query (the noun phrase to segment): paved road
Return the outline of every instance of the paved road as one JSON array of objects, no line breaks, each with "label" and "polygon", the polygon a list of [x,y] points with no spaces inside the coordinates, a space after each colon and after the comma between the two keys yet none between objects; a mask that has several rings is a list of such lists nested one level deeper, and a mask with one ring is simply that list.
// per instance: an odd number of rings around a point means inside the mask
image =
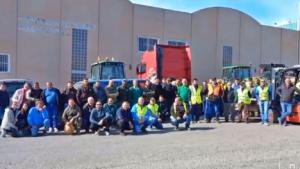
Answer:
[{"label": "paved road", "polygon": [[0,169],[60,169],[64,168],[69,169],[98,169],[102,168],[131,169],[151,168],[158,169],[256,169],[288,169],[295,164],[295,169],[300,169],[300,126],[290,126],[286,127],[274,126],[265,127],[257,123],[253,124],[237,124],[225,123],[223,124],[193,124],[193,131],[173,131],[170,125],[166,125],[167,130],[163,132],[155,131],[150,131],[148,135],[130,136],[121,136],[117,135],[105,136],[97,136],[93,134],[77,136],[68,136],[60,135],[35,138],[10,138],[0,139]]}]

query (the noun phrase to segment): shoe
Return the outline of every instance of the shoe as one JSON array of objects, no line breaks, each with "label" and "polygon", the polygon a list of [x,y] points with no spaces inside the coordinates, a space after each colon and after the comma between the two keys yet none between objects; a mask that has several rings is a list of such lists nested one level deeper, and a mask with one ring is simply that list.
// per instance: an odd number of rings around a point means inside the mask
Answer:
[{"label": "shoe", "polygon": [[4,139],[6,136],[6,131],[3,130],[1,134],[1,135]]},{"label": "shoe", "polygon": [[282,123],[281,118],[278,118],[278,122],[280,126],[281,125],[282,127]]},{"label": "shoe", "polygon": [[111,134],[107,131],[105,131],[105,135],[108,136]]},{"label": "shoe", "polygon": [[58,133],[59,130],[56,128],[54,128],[54,133]]},{"label": "shoe", "polygon": [[48,133],[52,133],[53,132],[53,128],[50,127],[48,131]]},{"label": "shoe", "polygon": [[122,132],[121,130],[120,135],[124,136],[128,135],[123,131]]},{"label": "shoe", "polygon": [[99,136],[100,134],[100,130],[99,130],[94,133],[94,134]]},{"label": "shoe", "polygon": [[186,127],[187,132],[188,131],[191,131],[191,128],[190,127]]},{"label": "shoe", "polygon": [[265,126],[269,126],[270,125],[266,122],[262,124]]}]

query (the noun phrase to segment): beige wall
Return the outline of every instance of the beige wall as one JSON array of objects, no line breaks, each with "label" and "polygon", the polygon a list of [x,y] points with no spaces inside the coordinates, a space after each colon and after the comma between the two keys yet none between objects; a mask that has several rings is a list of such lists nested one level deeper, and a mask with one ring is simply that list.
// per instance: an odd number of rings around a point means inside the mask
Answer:
[{"label": "beige wall", "polygon": [[[44,84],[49,79],[53,81],[56,86],[62,88],[71,77],[72,41],[72,27],[64,28],[64,22],[70,22],[93,25],[88,31],[88,57],[87,74],[90,75],[90,64],[96,61],[98,55],[102,57],[113,57],[126,63],[126,70],[128,77],[135,77],[135,68],[140,59],[138,51],[138,36],[158,38],[160,43],[166,44],[170,40],[182,40],[187,41],[191,44],[192,52],[192,75],[203,80],[214,77],[221,76],[223,60],[223,46],[233,46],[233,64],[251,64],[256,69],[260,63],[284,63],[289,66],[299,63],[299,32],[290,30],[261,25],[253,18],[239,11],[226,8],[208,8],[191,14],[187,13],[133,4],[125,0],[38,0],[0,0],[0,53],[9,53],[11,57],[11,73],[0,73],[0,78],[27,78],[40,81]],[[59,23],[58,27],[62,32],[31,32],[20,29],[20,25],[23,21],[17,20],[25,16],[42,18]]]}]

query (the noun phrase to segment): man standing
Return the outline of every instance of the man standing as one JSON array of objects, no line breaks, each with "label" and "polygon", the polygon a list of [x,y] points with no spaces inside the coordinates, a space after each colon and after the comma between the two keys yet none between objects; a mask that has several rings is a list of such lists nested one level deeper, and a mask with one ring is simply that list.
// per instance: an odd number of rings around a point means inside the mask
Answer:
[{"label": "man standing", "polygon": [[171,108],[171,115],[170,120],[171,118],[171,124],[174,125],[176,130],[179,128],[179,124],[185,122],[185,127],[188,131],[190,128],[190,123],[192,119],[192,117],[188,110],[188,107],[186,103],[181,101],[181,98],[179,97],[177,97],[174,102],[174,103]]},{"label": "man standing", "polygon": [[45,90],[43,91],[42,95],[42,99],[45,104],[49,115],[50,123],[49,133],[53,132],[54,131],[55,133],[58,132],[57,126],[58,124],[58,110],[60,93],[58,89],[53,87],[53,83],[51,82],[47,82],[46,85],[47,86]]},{"label": "man standing", "polygon": [[247,124],[248,122],[249,124],[249,107],[251,103],[251,94],[250,89],[246,86],[244,82],[241,82],[240,84],[240,88],[237,90],[238,96],[239,109],[239,121],[240,123],[242,116]]},{"label": "man standing", "polygon": [[43,101],[38,100],[37,102],[36,100],[36,107],[31,108],[28,115],[27,119],[29,124],[31,128],[31,135],[34,136],[38,136],[39,129],[43,127],[45,127],[44,128],[43,132],[47,132],[45,131],[50,127],[49,120],[48,112],[46,108],[44,108],[44,104]]},{"label": "man standing", "polygon": [[189,103],[190,99],[190,90],[187,79],[182,79],[182,85],[178,86],[178,94],[181,98],[183,102],[184,101],[187,105]]},{"label": "man standing", "polygon": [[74,87],[73,83],[74,82],[70,81],[68,83],[67,81],[67,86],[65,90],[64,90],[62,94],[64,95],[64,106],[65,108],[69,105],[68,104],[69,99],[73,99],[77,105],[77,98],[76,100],[77,91]]},{"label": "man standing", "polygon": [[106,94],[108,98],[112,98],[114,103],[118,102],[117,101],[117,98],[119,94],[116,86],[115,85],[113,80],[109,80],[109,82],[107,86],[105,88]]},{"label": "man standing", "polygon": [[30,84],[26,82],[23,86],[23,88],[16,90],[13,96],[12,97],[12,101],[18,102],[17,103],[17,108],[20,109],[23,103],[27,102],[28,100],[26,96],[28,95],[27,93],[30,89],[31,88]]},{"label": "man standing", "polygon": [[207,122],[211,122],[211,118],[214,116],[216,117],[216,121],[219,123],[220,123],[219,118],[221,114],[221,100],[222,92],[222,87],[218,82],[217,84],[216,79],[213,79],[207,86],[208,90],[207,107],[206,105],[207,111],[206,109],[205,115]]},{"label": "man standing", "polygon": [[[63,122],[64,120],[65,125],[69,125],[73,126],[76,130],[76,133],[79,134],[80,132],[82,122],[81,113],[81,109],[76,104],[73,98],[70,98],[68,101],[68,105],[64,111],[62,117]],[[72,134],[74,133],[72,132],[71,132]]]},{"label": "man standing", "polygon": [[163,91],[164,89],[164,97],[166,100],[168,107],[168,111],[170,112],[171,105],[173,104],[175,97],[176,99],[177,90],[176,86],[172,85],[172,81],[171,78],[167,78],[166,83],[164,86]]},{"label": "man standing", "polygon": [[154,83],[152,85],[152,89],[154,92],[154,98],[157,100],[159,100],[159,96],[162,95],[163,95],[163,90],[162,86],[160,82],[160,79],[156,77]]},{"label": "man standing", "polygon": [[[292,85],[291,80],[290,78],[286,78],[283,84],[278,88],[277,88],[276,92],[280,97],[281,107],[281,111],[282,109],[281,115],[278,119],[279,124],[282,125],[287,126],[286,117],[292,113],[292,103],[295,91],[296,91],[296,88]],[[298,90],[297,92],[299,92]]]},{"label": "man standing", "polygon": [[111,123],[111,118],[110,114],[106,111],[104,109],[102,105],[101,101],[97,101],[96,103],[96,107],[92,110],[90,117],[91,128],[94,133],[100,135],[101,131],[104,131],[106,136],[110,135],[109,130]]},{"label": "man standing", "polygon": [[234,122],[235,120],[235,91],[232,87],[232,86],[231,82],[228,82],[226,86],[222,95],[224,104],[224,114],[223,114],[225,118],[225,122],[228,122],[230,117],[231,122]]},{"label": "man standing", "polygon": [[104,103],[107,101],[107,97],[105,89],[102,87],[99,81],[96,81],[93,88],[96,95],[96,100],[100,100],[103,104]]},{"label": "man standing", "polygon": [[83,124],[83,128],[84,128],[86,133],[89,133],[90,123],[90,116],[92,111],[95,107],[95,101],[93,97],[89,97],[87,102],[83,107],[82,116]]},{"label": "man standing", "polygon": [[258,96],[259,102],[258,102],[260,110],[261,116],[261,123],[267,126],[269,125],[268,122],[269,121],[268,118],[269,103],[271,95],[271,90],[268,85],[265,81],[266,80],[262,79],[260,80],[260,84],[256,89],[256,95]]},{"label": "man standing", "polygon": [[133,121],[132,114],[131,114],[129,102],[125,101],[126,102],[123,102],[121,107],[117,110],[116,116],[117,124],[120,129],[121,133],[121,135],[126,135],[128,132],[129,131],[133,130]]},{"label": "man standing", "polygon": [[118,97],[117,101],[118,99],[118,105],[120,105],[124,102],[127,101],[127,103],[130,99],[130,93],[129,88],[127,82],[128,81],[124,79],[123,81],[122,79],[122,82],[121,87],[120,85],[117,89],[119,93]]},{"label": "man standing", "polygon": [[133,82],[133,86],[129,88],[131,95],[130,93],[131,98],[130,100],[130,104],[133,105],[137,103],[139,98],[142,96],[143,92],[141,88],[140,88],[137,80],[134,80]]},{"label": "man standing", "polygon": [[30,103],[29,104],[30,107],[34,107],[35,105],[35,101],[40,100],[41,98],[42,93],[43,91],[40,87],[40,86],[39,82],[35,82],[32,89],[27,92],[28,95],[27,98],[28,99]]},{"label": "man standing", "polygon": [[2,121],[5,110],[9,105],[9,95],[6,89],[6,85],[4,83],[0,83],[0,123],[1,125],[1,121]]},{"label": "man standing", "polygon": [[198,83],[198,79],[194,79],[192,85],[190,87],[191,97],[190,102],[191,106],[190,111],[192,114],[194,123],[195,122],[200,122],[200,116],[202,113],[202,98],[203,90],[202,86]]},{"label": "man standing", "polygon": [[152,85],[150,81],[148,80],[146,80],[145,85],[142,90],[143,90],[143,95],[145,99],[145,104],[148,104],[149,103],[151,98],[154,97],[155,93],[156,92],[152,89]]},{"label": "man standing", "polygon": [[77,98],[78,103],[81,109],[86,104],[89,97],[93,97],[94,99],[96,98],[95,95],[93,88],[89,85],[89,82],[87,78],[84,78],[83,81],[83,83],[80,89],[78,89],[76,98]]}]

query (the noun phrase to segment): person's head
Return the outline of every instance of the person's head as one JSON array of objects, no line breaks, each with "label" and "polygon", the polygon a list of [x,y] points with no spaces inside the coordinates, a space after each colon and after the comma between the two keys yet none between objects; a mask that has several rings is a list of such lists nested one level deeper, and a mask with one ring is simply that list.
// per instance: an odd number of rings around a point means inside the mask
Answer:
[{"label": "person's head", "polygon": [[239,79],[234,79],[234,83],[237,84],[239,84],[240,80],[239,82]]},{"label": "person's head", "polygon": [[67,88],[69,89],[73,88],[73,82],[72,81],[68,81],[67,84]]},{"label": "person's head", "polygon": [[145,101],[144,97],[139,97],[138,102],[139,105],[144,105]]},{"label": "person's head", "polygon": [[185,79],[182,79],[182,84],[184,85],[188,85],[188,83],[187,79],[183,78]]},{"label": "person's head", "polygon": [[286,78],[285,81],[284,81],[286,86],[290,86],[291,84],[291,79],[290,78]]},{"label": "person's head", "polygon": [[28,82],[24,83],[23,88],[23,89],[28,90],[32,87],[31,86]]},{"label": "person's head", "polygon": [[28,110],[29,106],[30,105],[26,102],[24,103],[23,104],[21,109],[24,113],[25,112]]},{"label": "person's head", "polygon": [[68,104],[70,107],[74,107],[76,104],[73,98],[71,98],[68,100]]},{"label": "person's head", "polygon": [[87,102],[90,106],[93,106],[95,102],[94,98],[92,97],[88,97]]},{"label": "person's head", "polygon": [[159,98],[160,103],[161,102],[165,100],[163,95],[160,95]]},{"label": "person's head", "polygon": [[160,79],[156,77],[155,80],[155,84],[157,84],[157,86],[160,82]]},{"label": "person's head", "polygon": [[122,86],[127,86],[127,80],[123,79],[125,80],[122,80]]},{"label": "person's head", "polygon": [[96,81],[94,85],[96,88],[100,87],[100,82],[98,81]]},{"label": "person's head", "polygon": [[260,79],[260,84],[261,86],[265,86],[266,85],[266,81],[264,79]]},{"label": "person's head", "polygon": [[243,88],[245,87],[245,82],[240,82],[240,87]]},{"label": "person's head", "polygon": [[35,82],[33,86],[34,89],[40,89],[40,83],[39,82]]},{"label": "person's head", "polygon": [[109,80],[108,85],[108,86],[112,87],[110,86],[114,86],[114,80]]},{"label": "person's head", "polygon": [[156,103],[156,99],[153,97],[151,97],[150,100],[150,104],[155,104]]},{"label": "person's head", "polygon": [[171,84],[172,80],[171,78],[167,78],[166,81],[167,84]]},{"label": "person's head", "polygon": [[176,97],[174,103],[175,101],[176,106],[177,105],[181,104],[181,98],[180,97]]},{"label": "person's head", "polygon": [[125,101],[122,103],[122,109],[127,110],[131,109],[130,108],[130,106],[129,102]]},{"label": "person's head", "polygon": [[113,98],[108,98],[107,103],[110,105],[112,105],[114,102]]},{"label": "person's head", "polygon": [[5,83],[1,82],[3,83],[0,83],[0,89],[1,91],[5,91],[6,90],[6,86]]},{"label": "person's head", "polygon": [[133,86],[138,86],[138,81],[137,80],[133,80]]},{"label": "person's head", "polygon": [[16,109],[18,106],[18,102],[16,101],[12,101],[11,106],[11,108]]},{"label": "person's head", "polygon": [[41,100],[37,100],[35,103],[37,108],[39,109],[43,109],[44,105],[43,101]]},{"label": "person's head", "polygon": [[148,80],[146,80],[145,85],[147,87],[149,87],[151,84],[152,83]]},{"label": "person's head", "polygon": [[84,78],[82,84],[83,87],[88,87],[89,83],[88,79],[86,78]]},{"label": "person's head", "polygon": [[198,85],[198,79],[194,78],[192,83],[194,84],[192,85]]},{"label": "person's head", "polygon": [[52,88],[53,87],[53,83],[49,81],[47,82],[46,83],[47,88]]},{"label": "person's head", "polygon": [[228,81],[226,85],[227,89],[231,89],[232,85],[232,84],[229,80],[229,83]]},{"label": "person's head", "polygon": [[96,108],[99,109],[103,107],[102,103],[99,99],[96,103]]}]

